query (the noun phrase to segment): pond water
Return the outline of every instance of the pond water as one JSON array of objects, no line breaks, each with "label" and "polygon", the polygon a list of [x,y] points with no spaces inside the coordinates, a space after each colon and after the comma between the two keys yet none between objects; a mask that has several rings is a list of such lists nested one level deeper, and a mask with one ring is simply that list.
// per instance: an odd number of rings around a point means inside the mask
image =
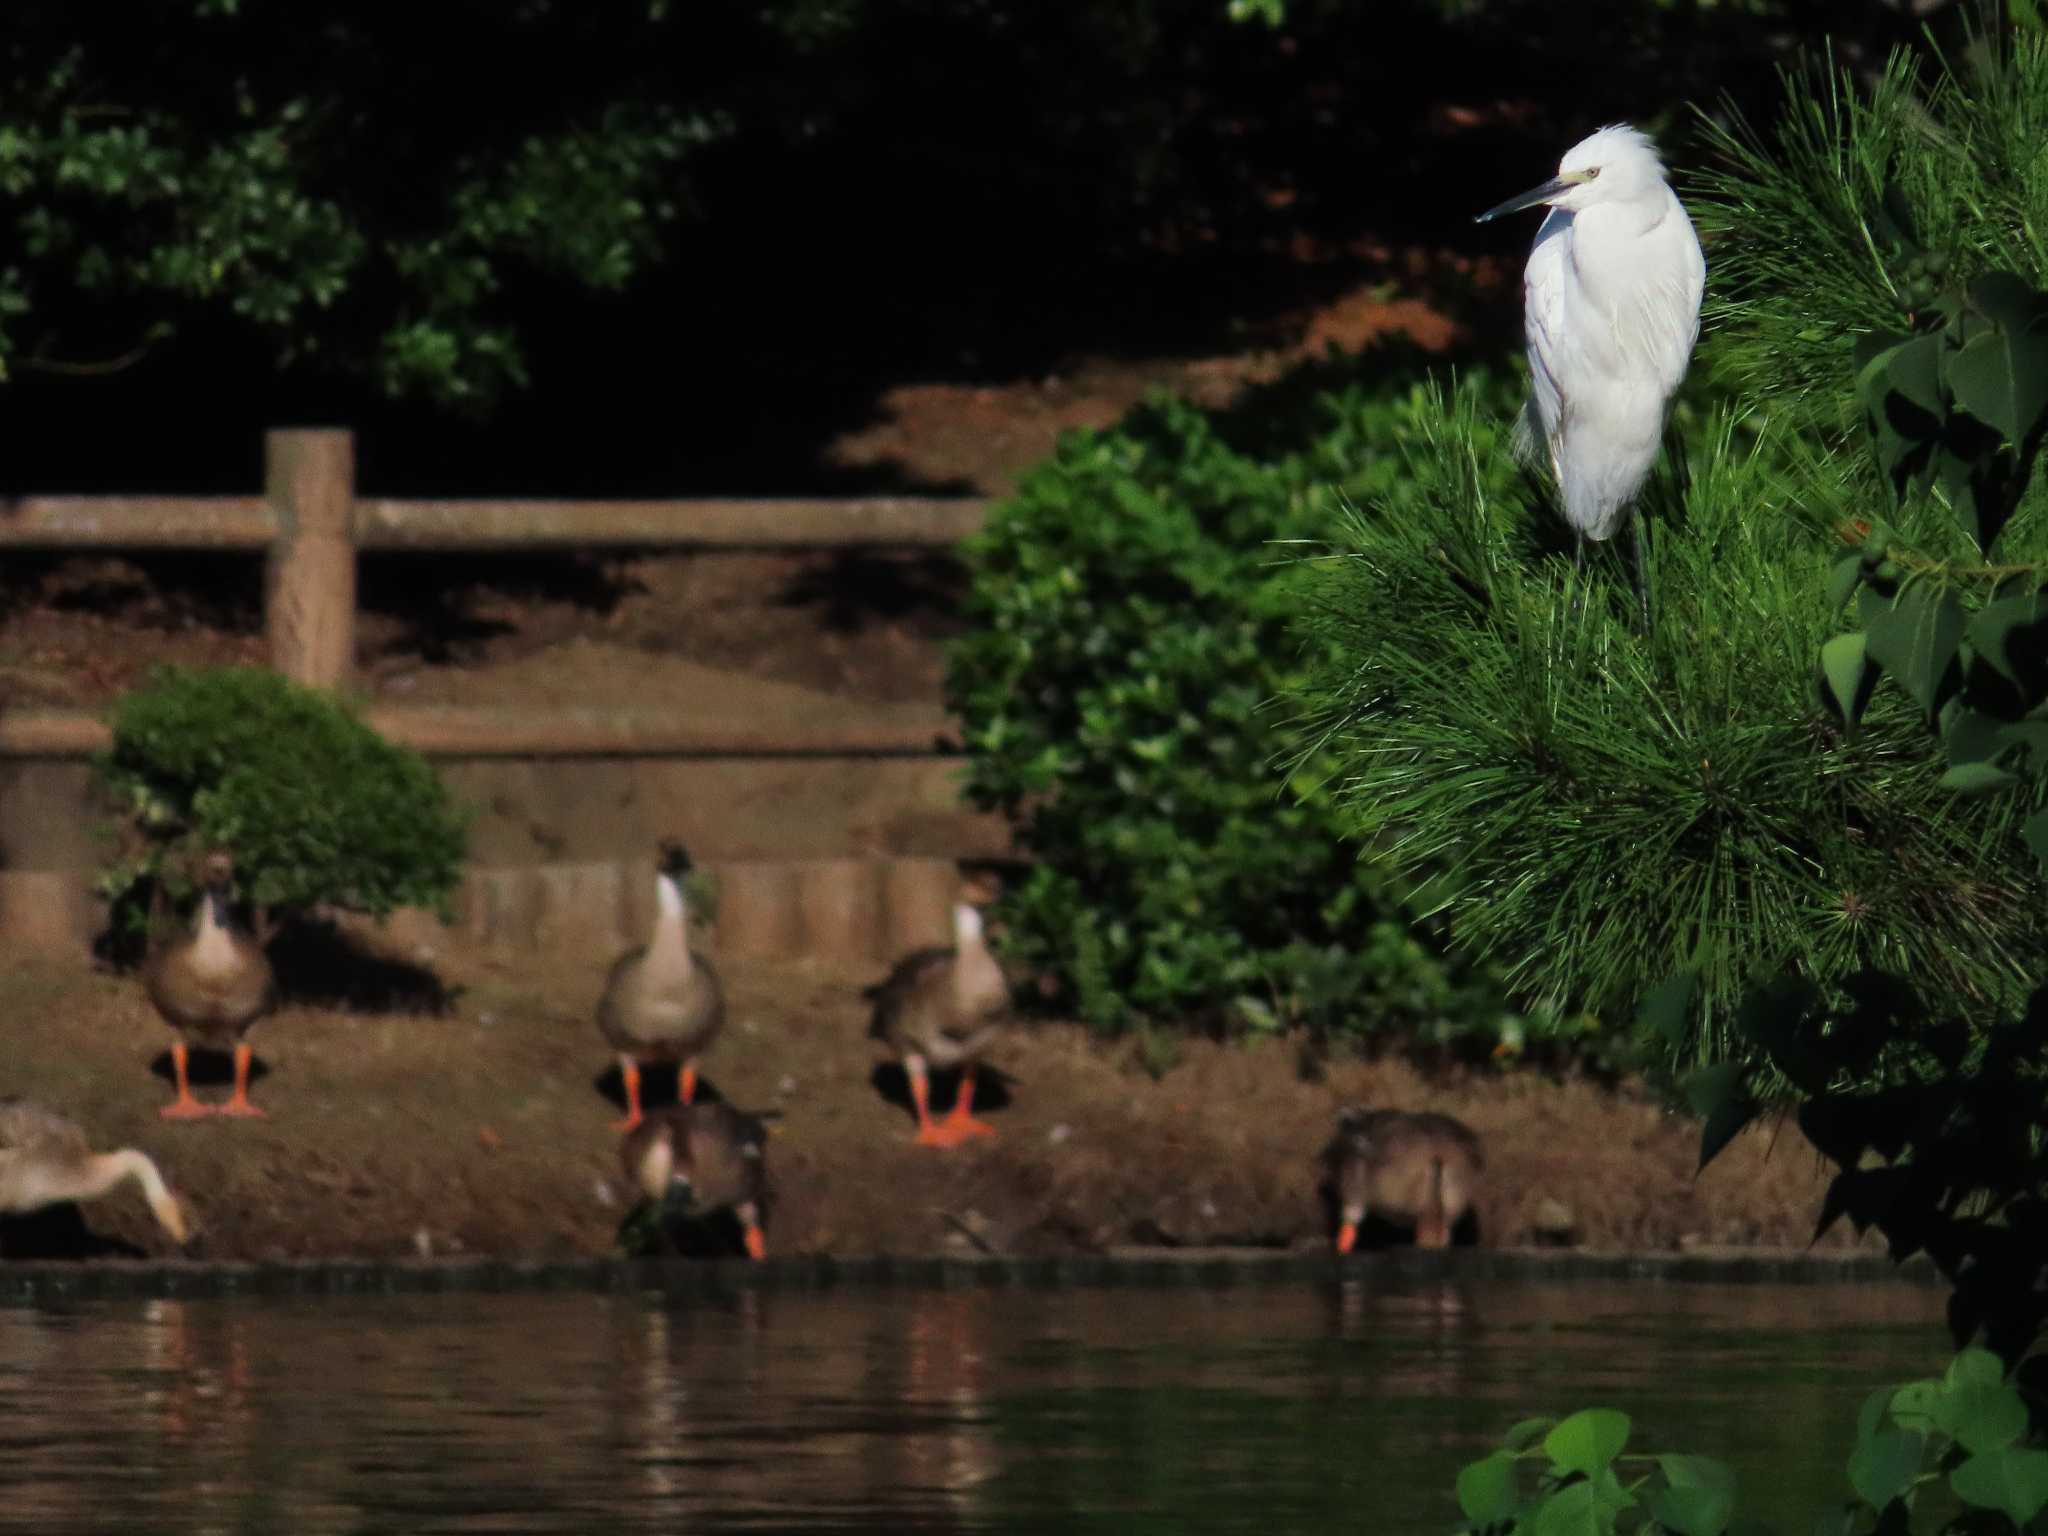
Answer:
[{"label": "pond water", "polygon": [[0,1310],[0,1530],[56,1535],[129,1525],[154,1532],[390,1532],[803,1531],[1422,1533],[1455,1527],[1454,1473],[1518,1417],[1603,1403],[1635,1416],[1638,1448],[1710,1451],[1737,1464],[1748,1510],[1795,1530],[1840,1494],[1857,1405],[1869,1388],[1937,1370],[1948,1358],[1939,1291],[1912,1287],[1348,1283],[1182,1290],[741,1292],[714,1302],[597,1294],[118,1302]]}]

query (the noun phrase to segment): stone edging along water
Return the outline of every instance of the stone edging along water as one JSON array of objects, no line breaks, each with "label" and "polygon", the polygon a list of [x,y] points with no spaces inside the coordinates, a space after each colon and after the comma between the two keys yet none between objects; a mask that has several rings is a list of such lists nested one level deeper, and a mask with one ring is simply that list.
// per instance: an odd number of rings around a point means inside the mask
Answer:
[{"label": "stone edging along water", "polygon": [[743,1260],[339,1261],[258,1264],[171,1262],[0,1263],[0,1306],[103,1299],[414,1295],[439,1293],[600,1292],[712,1297],[744,1290],[805,1292],[837,1288],[923,1288],[1222,1287],[1355,1281],[1397,1288],[1439,1280],[1555,1283],[1800,1284],[1936,1283],[1939,1275],[1924,1259],[1900,1266],[1878,1255],[1759,1251],[1692,1254],[1470,1249],[1433,1252],[1401,1249],[1338,1259],[1328,1254],[1233,1250],[1124,1250],[1101,1256],[1022,1258],[967,1256],[841,1258],[802,1255],[756,1263]]}]

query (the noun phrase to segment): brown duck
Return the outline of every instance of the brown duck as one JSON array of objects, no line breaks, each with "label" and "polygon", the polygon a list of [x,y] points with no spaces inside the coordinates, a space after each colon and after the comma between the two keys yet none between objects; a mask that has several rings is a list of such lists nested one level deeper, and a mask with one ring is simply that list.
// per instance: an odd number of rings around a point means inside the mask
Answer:
[{"label": "brown duck", "polygon": [[618,1053],[627,1101],[627,1116],[613,1128],[628,1131],[641,1123],[640,1062],[649,1059],[678,1065],[678,1099],[686,1105],[694,1100],[698,1060],[724,1024],[724,1001],[719,979],[709,960],[690,949],[688,916],[683,881],[693,866],[685,847],[673,841],[662,844],[656,870],[657,915],[649,943],[622,955],[612,968],[598,1008],[599,1031]]},{"label": "brown duck", "polygon": [[[209,854],[202,868],[204,886],[194,925],[188,934],[153,948],[144,968],[144,984],[153,1005],[180,1036],[172,1048],[177,1097],[159,1111],[166,1118],[194,1118],[216,1113],[236,1117],[264,1117],[247,1097],[252,1050],[245,1037],[252,1025],[272,1008],[275,998],[275,976],[260,944],[234,924],[231,911],[232,860],[226,853]],[[188,1083],[188,1047],[194,1045],[233,1053],[235,1078],[231,1099],[216,1108],[194,1100]]]},{"label": "brown duck", "polygon": [[[870,1035],[894,1048],[904,1064],[918,1121],[917,1144],[949,1147],[975,1135],[994,1135],[994,1128],[971,1116],[977,1057],[1000,1031],[1011,1001],[1007,979],[985,941],[981,911],[964,899],[953,906],[954,946],[915,952],[899,962],[890,976],[864,994],[875,1002]],[[935,1123],[929,1112],[928,1069],[960,1067],[959,1089],[946,1120]]]},{"label": "brown duck", "polygon": [[1341,1211],[1335,1251],[1349,1253],[1367,1213],[1414,1228],[1417,1246],[1440,1249],[1450,1244],[1451,1229],[1471,1207],[1484,1162],[1480,1137],[1457,1119],[1436,1113],[1349,1109],[1343,1112],[1330,1156]]},{"label": "brown duck", "polygon": [[621,1159],[628,1182],[647,1196],[664,1215],[699,1217],[732,1208],[742,1227],[747,1254],[758,1261],[766,1252],[761,1222],[767,1187],[765,1159],[766,1127],[761,1120],[717,1101],[667,1106],[647,1114],[621,1141]]},{"label": "brown duck", "polygon": [[156,1163],[146,1154],[131,1147],[100,1154],[92,1151],[82,1130],[70,1119],[25,1099],[0,1098],[0,1214],[26,1214],[60,1202],[98,1199],[131,1181],[139,1185],[152,1214],[173,1240],[182,1245],[189,1239],[188,1223],[180,1201],[166,1183]]}]

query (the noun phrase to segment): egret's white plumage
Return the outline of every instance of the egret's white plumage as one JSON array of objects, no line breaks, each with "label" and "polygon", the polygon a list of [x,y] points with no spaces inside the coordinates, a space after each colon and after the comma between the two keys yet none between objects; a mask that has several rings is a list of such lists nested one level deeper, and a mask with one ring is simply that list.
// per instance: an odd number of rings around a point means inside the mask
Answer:
[{"label": "egret's white plumage", "polygon": [[1670,400],[1684,377],[1696,338],[1706,268],[1696,234],[1649,137],[1627,124],[1599,129],[1565,153],[1556,178],[1479,216],[1482,221],[1541,203],[1549,207],[1525,267],[1525,333],[1533,386],[1518,434],[1530,452],[1540,442],[1555,471],[1566,518],[1583,537],[1601,541],[1613,535],[1655,461]]}]

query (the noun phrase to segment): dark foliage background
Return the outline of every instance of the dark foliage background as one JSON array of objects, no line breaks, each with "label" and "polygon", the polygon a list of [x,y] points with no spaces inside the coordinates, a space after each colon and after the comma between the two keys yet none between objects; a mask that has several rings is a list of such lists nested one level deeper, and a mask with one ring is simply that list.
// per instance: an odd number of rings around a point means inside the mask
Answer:
[{"label": "dark foliage background", "polygon": [[[15,483],[43,488],[246,488],[258,430],[285,420],[347,419],[364,432],[366,481],[383,491],[799,489],[860,478],[818,463],[818,444],[867,418],[878,390],[897,379],[1033,377],[1087,351],[1176,355],[1260,338],[1294,307],[1373,275],[1361,238],[1395,249],[1470,245],[1469,212],[1539,174],[1577,134],[1616,116],[1672,127],[1681,101],[1768,95],[1767,61],[1827,28],[1862,57],[1911,24],[1880,5],[1607,0],[1589,5],[1300,0],[1280,28],[1230,20],[1223,0],[1137,0],[1073,7],[981,0],[720,0],[441,5],[430,12],[271,0],[158,0],[143,6],[45,1],[12,7],[0,79],[0,216],[13,264],[0,273]],[[80,422],[122,421],[121,454]]]}]

